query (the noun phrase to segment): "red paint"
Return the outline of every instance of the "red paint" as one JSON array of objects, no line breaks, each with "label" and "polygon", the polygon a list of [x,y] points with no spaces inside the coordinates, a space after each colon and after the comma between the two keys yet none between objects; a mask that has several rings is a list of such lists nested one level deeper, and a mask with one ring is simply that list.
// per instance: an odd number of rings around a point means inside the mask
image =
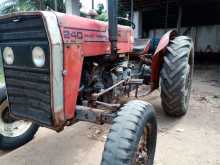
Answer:
[{"label": "red paint", "polygon": [[147,54],[150,48],[151,44],[151,40],[148,40],[143,52],[143,54]]},{"label": "red paint", "polygon": [[[108,26],[106,23],[99,21],[80,17],[76,16],[56,13],[58,20],[61,33],[64,44],[64,70],[66,71],[66,75],[64,77],[64,104],[65,120],[73,119],[75,115],[75,110],[80,82],[81,75],[83,62],[83,58],[89,56],[97,56],[101,55],[110,54],[110,44],[108,34]],[[118,53],[122,53],[131,52],[133,48],[133,41],[130,39],[134,36],[131,28],[123,26],[119,26],[118,31],[118,44],[117,42],[118,49]]]},{"label": "red paint", "polygon": [[159,82],[160,70],[163,62],[163,58],[167,47],[171,39],[176,36],[176,32],[172,30],[170,31],[169,31],[165,34],[164,34],[159,43],[155,52],[153,56],[152,63],[152,71],[151,78],[152,84],[151,91],[158,88],[159,86]]},{"label": "red paint", "polygon": [[70,119],[74,117],[75,114],[74,111],[77,99],[80,83],[81,74],[83,62],[83,58],[81,50],[81,46],[76,44],[73,44],[69,45],[65,45],[64,50],[64,55],[65,53],[64,60],[64,72],[65,70],[64,79],[64,105],[65,117],[66,119]]},{"label": "red paint", "polygon": [[[57,16],[64,44],[69,43],[74,44],[78,43],[82,45],[83,56],[94,56],[98,55],[109,54],[110,52],[110,43],[108,37],[108,24],[104,22],[91,19],[84,18],[76,16],[70,15],[61,14],[57,14]],[[119,53],[131,52],[133,48],[133,41],[131,41],[131,38],[133,38],[133,33],[131,28],[130,27],[122,26],[118,26],[118,45]]]}]

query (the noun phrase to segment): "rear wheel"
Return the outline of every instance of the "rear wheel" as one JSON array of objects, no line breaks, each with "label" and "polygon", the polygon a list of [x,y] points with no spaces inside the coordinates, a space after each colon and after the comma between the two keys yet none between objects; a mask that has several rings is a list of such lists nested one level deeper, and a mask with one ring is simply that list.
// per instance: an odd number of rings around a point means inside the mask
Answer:
[{"label": "rear wheel", "polygon": [[172,40],[170,44],[167,48],[167,52],[164,57],[164,63],[161,72],[161,94],[162,106],[164,110],[168,115],[173,116],[180,116],[184,115],[187,111],[189,107],[189,101],[190,97],[192,80],[194,63],[194,54],[193,43],[191,39],[185,36],[180,36]]},{"label": "rear wheel", "polygon": [[4,87],[2,88],[0,88],[0,149],[5,150],[9,150],[17,148],[23,145],[33,139],[34,136],[38,129],[38,125],[34,124],[31,122],[21,120],[17,120],[10,116],[9,112],[9,108],[8,103],[6,96],[6,91]]},{"label": "rear wheel", "polygon": [[107,139],[104,150],[101,164],[104,165],[147,165],[153,165],[156,144],[157,132],[157,124],[155,115],[153,107],[148,103],[141,101],[134,100],[136,101],[131,101],[124,106],[118,114],[118,116],[114,119],[113,124]]}]

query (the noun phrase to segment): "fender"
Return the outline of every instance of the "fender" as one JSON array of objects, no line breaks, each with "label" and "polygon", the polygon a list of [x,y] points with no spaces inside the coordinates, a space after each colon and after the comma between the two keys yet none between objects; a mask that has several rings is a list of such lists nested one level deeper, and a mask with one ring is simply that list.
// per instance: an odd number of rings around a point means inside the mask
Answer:
[{"label": "fender", "polygon": [[151,40],[148,40],[146,45],[142,54],[147,54],[149,52],[151,45]]},{"label": "fender", "polygon": [[163,58],[165,54],[167,46],[168,46],[169,42],[177,36],[177,32],[174,30],[170,30],[162,36],[154,54],[152,60],[151,69],[152,67],[151,82],[151,92],[158,88],[159,86],[159,81],[160,71],[162,67],[163,62]]}]

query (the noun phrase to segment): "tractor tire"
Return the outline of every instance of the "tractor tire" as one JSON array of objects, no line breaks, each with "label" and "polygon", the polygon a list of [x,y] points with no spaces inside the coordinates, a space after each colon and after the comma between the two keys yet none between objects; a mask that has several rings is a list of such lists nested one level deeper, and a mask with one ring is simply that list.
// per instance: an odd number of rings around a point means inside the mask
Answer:
[{"label": "tractor tire", "polygon": [[17,120],[13,118],[9,115],[9,108],[6,93],[6,88],[4,87],[0,87],[0,150],[10,150],[15,149],[23,145],[32,140],[34,136],[38,130],[39,126],[30,122],[19,120]]},{"label": "tractor tire", "polygon": [[161,78],[160,82],[161,88],[161,98],[162,106],[165,112],[169,115],[175,117],[179,117],[185,115],[189,107],[189,103],[191,90],[194,62],[194,50],[193,43],[191,39],[185,36],[180,36],[172,40],[167,48],[167,51],[164,57],[164,62],[161,71]]},{"label": "tractor tire", "polygon": [[113,120],[113,124],[111,128],[106,142],[105,147],[103,152],[101,165],[137,165],[146,163],[149,165],[153,165],[156,144],[157,132],[157,124],[156,117],[154,112],[154,108],[150,104],[143,101],[134,100],[129,102],[123,107],[121,109],[118,113],[117,117]]}]

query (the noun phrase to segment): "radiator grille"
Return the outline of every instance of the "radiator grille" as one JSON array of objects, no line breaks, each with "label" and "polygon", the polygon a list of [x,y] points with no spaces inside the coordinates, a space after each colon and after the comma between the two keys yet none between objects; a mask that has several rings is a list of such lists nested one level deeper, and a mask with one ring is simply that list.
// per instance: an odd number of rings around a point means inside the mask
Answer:
[{"label": "radiator grille", "polygon": [[[12,47],[14,52],[15,58],[13,65],[4,64],[4,68],[5,78],[7,90],[10,106],[10,110],[12,114],[19,118],[24,119],[29,119],[37,122],[47,126],[51,126],[52,124],[51,102],[50,85],[49,48],[49,44],[43,22],[42,18],[39,16],[18,16],[16,17],[8,18],[0,21],[0,46],[2,51],[6,47]],[[34,46],[39,46],[43,48],[46,53],[46,65],[42,68],[38,68],[33,64],[32,59],[32,50]]]}]

